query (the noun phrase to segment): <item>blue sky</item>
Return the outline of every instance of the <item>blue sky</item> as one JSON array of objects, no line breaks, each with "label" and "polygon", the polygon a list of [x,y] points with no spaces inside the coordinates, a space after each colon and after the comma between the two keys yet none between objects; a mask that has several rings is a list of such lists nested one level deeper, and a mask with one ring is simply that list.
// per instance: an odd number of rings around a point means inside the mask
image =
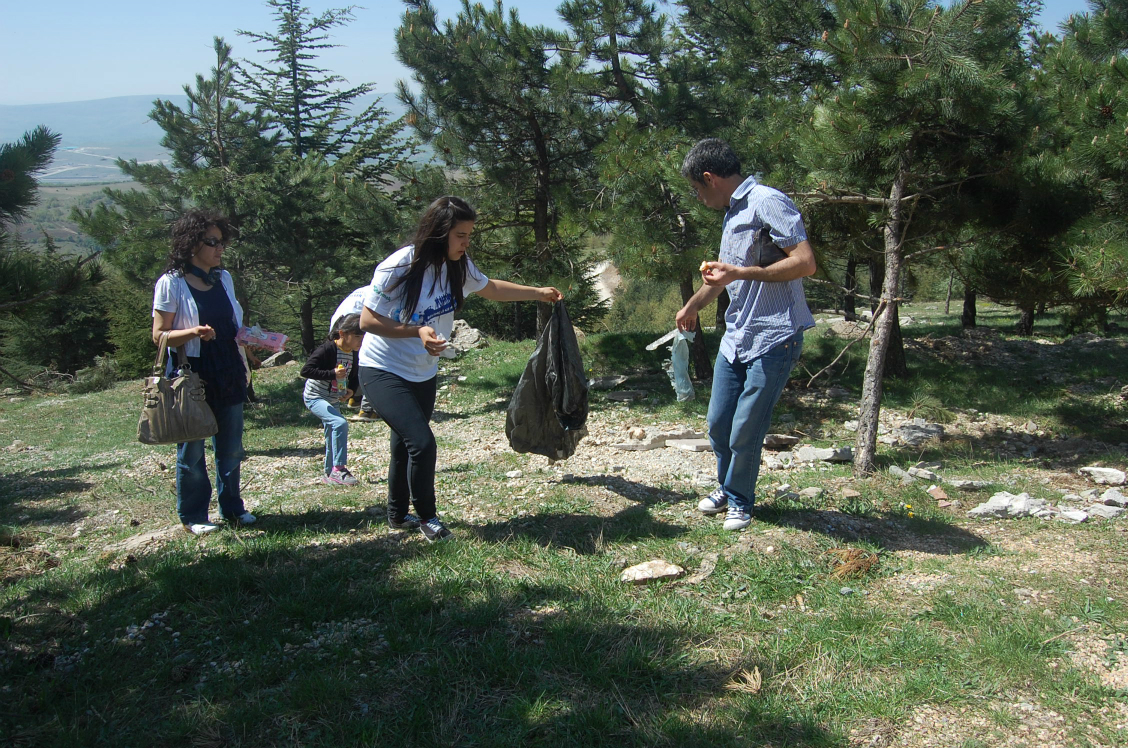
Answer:
[{"label": "blue sky", "polygon": [[[266,5],[252,0],[189,0],[180,3],[161,0],[5,0],[0,26],[0,106],[75,101],[130,95],[167,95],[177,93],[199,73],[206,73],[215,61],[211,49],[213,36],[224,36],[239,58],[255,56],[248,40],[236,35],[237,28],[264,32],[274,27]],[[409,75],[394,57],[394,35],[404,8],[399,0],[358,0],[355,22],[337,31],[334,41],[343,47],[325,51],[321,66],[346,78],[351,83],[373,82],[376,92],[392,92],[396,81]],[[504,7],[517,9],[524,23],[559,25],[556,10],[560,0],[507,0]],[[1046,0],[1040,22],[1051,31],[1072,13],[1088,10],[1085,0]],[[460,6],[459,0],[434,0],[442,18],[453,16]],[[348,3],[307,0],[307,5],[315,13]]]}]

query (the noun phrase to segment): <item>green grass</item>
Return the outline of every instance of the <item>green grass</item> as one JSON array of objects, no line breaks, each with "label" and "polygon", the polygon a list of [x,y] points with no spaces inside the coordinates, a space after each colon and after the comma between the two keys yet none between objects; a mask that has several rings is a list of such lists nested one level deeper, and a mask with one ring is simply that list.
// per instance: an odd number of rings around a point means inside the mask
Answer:
[{"label": "green grass", "polygon": [[[417,535],[391,534],[365,506],[381,504],[382,482],[336,493],[311,483],[321,456],[317,421],[302,410],[293,367],[261,373],[255,386],[265,403],[247,409],[247,494],[259,500],[260,525],[198,539],[178,534],[132,553],[112,546],[143,532],[161,531],[173,521],[172,450],[135,444],[137,384],[85,396],[0,401],[0,425],[30,448],[0,448],[0,742],[21,746],[153,745],[844,746],[856,728],[876,723],[900,731],[923,706],[987,719],[988,733],[952,726],[954,745],[992,745],[1017,728],[1012,701],[1029,700],[1063,715],[1062,734],[1078,741],[1126,742],[1114,719],[1088,719],[1108,703],[1126,699],[1070,663],[1071,631],[1081,626],[1107,639],[1109,659],[1123,656],[1128,583],[1112,566],[1128,549],[1119,522],[1066,527],[1036,521],[978,524],[885,476],[852,481],[847,467],[766,475],[757,523],[736,535],[691,510],[701,490],[688,475],[645,486],[627,475],[578,475],[567,482],[528,457],[507,452],[446,466],[436,477],[457,542],[429,547]],[[1092,440],[1113,433],[1103,393],[1079,385],[1126,371],[1122,349],[1054,359],[1053,384],[1033,358],[1020,371],[912,358],[913,378],[890,386],[888,405],[908,414],[915,386],[953,412],[976,408]],[[627,388],[648,390],[646,399],[624,406],[592,393],[593,417],[610,422],[702,422],[708,397],[678,404],[656,353],[641,350],[658,332],[588,336],[583,350],[594,375],[629,372]],[[459,424],[441,442],[447,452],[457,449],[460,425],[478,418],[501,430],[506,403],[533,345],[500,342],[443,365],[438,419]],[[1000,489],[1044,491],[1038,460],[993,458],[984,445],[949,439],[924,453],[881,447],[883,465],[940,457],[947,472],[992,480]],[[837,426],[853,414],[850,402],[810,398],[789,389],[781,406],[814,444],[849,443]],[[715,553],[715,571],[696,584],[626,586],[618,582],[619,566],[661,557],[695,572]],[[832,577],[825,552],[842,546],[877,552],[877,568],[861,579]],[[815,372],[844,345],[820,332],[811,334],[804,364]],[[355,444],[373,444],[373,476],[380,477],[387,429],[377,423],[354,429]],[[773,498],[767,487],[777,481],[828,488],[823,498]],[[953,333],[945,322],[905,328],[908,339]],[[758,691],[729,688],[738,673],[756,671],[763,680]],[[861,372],[855,361],[833,380],[857,392]],[[1070,388],[1075,415],[1065,415],[1053,389]],[[1037,588],[1038,604],[1021,604],[1015,588]],[[843,501],[833,488],[846,483],[862,495]],[[1071,552],[1080,566],[1054,559]],[[989,494],[960,495],[966,505]],[[505,478],[519,468],[527,481]]]}]

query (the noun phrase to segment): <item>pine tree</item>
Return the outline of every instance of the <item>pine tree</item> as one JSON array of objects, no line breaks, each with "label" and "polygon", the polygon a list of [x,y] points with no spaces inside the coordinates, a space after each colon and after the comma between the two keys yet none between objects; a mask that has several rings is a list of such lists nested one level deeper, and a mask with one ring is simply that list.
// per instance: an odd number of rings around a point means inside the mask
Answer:
[{"label": "pine tree", "polygon": [[838,203],[865,205],[879,212],[884,234],[884,286],[864,379],[855,456],[855,474],[874,472],[877,430],[886,355],[896,322],[902,275],[914,249],[926,253],[936,245],[937,234],[951,216],[958,187],[1004,169],[1026,141],[1034,124],[1025,90],[1030,73],[1021,38],[1031,19],[1030,9],[1010,0],[968,0],[946,8],[928,0],[843,0],[835,4],[836,28],[823,36],[822,50],[841,77],[834,85],[815,87],[809,128],[802,130],[800,161],[810,174],[810,183]]},{"label": "pine tree", "polygon": [[[582,58],[567,51],[565,38],[554,30],[524,25],[514,10],[507,15],[499,1],[491,8],[464,0],[456,18],[441,25],[430,0],[406,0],[407,9],[397,34],[397,56],[411,71],[421,90],[416,94],[401,81],[398,94],[409,110],[408,121],[450,169],[460,171],[462,189],[478,199],[480,215],[474,259],[488,272],[535,285],[551,283],[565,291],[574,321],[601,314],[588,276],[591,264],[580,251],[587,227],[570,219],[594,189],[593,149],[600,141],[599,116],[575,88]],[[537,330],[547,321],[549,305],[537,304]],[[520,335],[524,324],[519,316],[513,322],[513,335]],[[512,311],[520,316],[521,304]]]}]

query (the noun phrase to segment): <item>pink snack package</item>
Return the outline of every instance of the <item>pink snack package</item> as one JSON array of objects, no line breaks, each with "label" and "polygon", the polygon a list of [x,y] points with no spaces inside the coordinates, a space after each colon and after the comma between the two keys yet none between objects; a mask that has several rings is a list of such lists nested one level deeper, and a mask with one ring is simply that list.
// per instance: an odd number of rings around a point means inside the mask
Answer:
[{"label": "pink snack package", "polygon": [[285,334],[263,331],[258,325],[251,327],[241,327],[236,336],[236,342],[245,346],[264,349],[276,352],[281,351],[289,337]]}]

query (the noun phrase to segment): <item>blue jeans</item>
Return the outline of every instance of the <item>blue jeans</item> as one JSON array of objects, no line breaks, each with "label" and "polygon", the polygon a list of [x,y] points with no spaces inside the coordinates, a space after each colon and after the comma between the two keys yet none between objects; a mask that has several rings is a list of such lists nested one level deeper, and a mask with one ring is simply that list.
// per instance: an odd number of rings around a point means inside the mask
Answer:
[{"label": "blue jeans", "polygon": [[763,440],[770,426],[772,411],[779,398],[793,368],[800,356],[803,339],[802,333],[797,333],[794,337],[747,363],[727,361],[722,354],[717,355],[708,414],[709,437],[717,460],[717,480],[732,503],[746,510],[752,510],[760,465]]},{"label": "blue jeans", "polygon": [[[219,430],[212,440],[216,465],[216,489],[221,515],[227,519],[236,519],[246,511],[240,493],[240,464],[243,457],[242,439],[244,423],[242,402],[232,405],[212,407]],[[204,439],[178,444],[176,467],[177,511],[182,523],[187,524],[207,523],[211,494],[211,487],[207,469]]]},{"label": "blue jeans", "polygon": [[325,460],[325,474],[329,474],[334,466],[347,466],[348,421],[342,416],[338,408],[323,398],[304,399],[305,406],[322,420],[324,428],[326,441]]}]

